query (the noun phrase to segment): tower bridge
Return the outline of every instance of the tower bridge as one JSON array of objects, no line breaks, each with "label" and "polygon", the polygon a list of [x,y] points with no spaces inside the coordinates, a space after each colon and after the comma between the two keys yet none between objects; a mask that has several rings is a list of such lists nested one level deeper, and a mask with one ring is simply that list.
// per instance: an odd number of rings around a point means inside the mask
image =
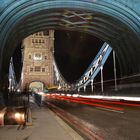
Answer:
[{"label": "tower bridge", "polygon": [[[102,72],[104,63],[111,51],[115,52],[120,68],[121,76],[126,76],[130,74],[135,74],[140,73],[140,16],[140,0],[17,0],[19,1],[11,0],[0,0],[0,102],[4,107],[8,97],[8,93],[14,86],[19,88],[23,83],[15,80],[20,79],[18,74],[14,71],[12,57],[18,45],[27,37],[39,32],[54,30],[62,30],[83,32],[91,35],[103,40],[106,44],[97,55],[97,56],[79,80],[75,85],[69,85],[61,74],[54,59],[51,63],[51,67],[53,64],[53,75],[55,78],[54,82],[60,87],[71,89],[76,87],[79,92],[82,87],[86,92],[86,88],[90,83],[93,92],[93,85],[94,79],[98,72],[101,72],[101,89],[103,93],[103,77]],[[71,97],[60,95],[49,96],[48,97],[53,100],[61,100],[66,101],[66,104],[59,104],[59,102],[55,102],[55,106],[65,109],[70,105],[72,109],[68,111],[75,115],[76,115],[80,118],[86,118],[91,125],[94,121],[97,127],[91,127],[92,129],[101,130],[101,127],[106,132],[113,134],[113,136],[109,136],[104,133],[98,132],[106,139],[113,139],[117,135],[119,139],[125,138],[128,139],[127,134],[131,135],[131,139],[140,139],[138,131],[133,130],[139,130],[140,123],[138,117],[139,119],[139,108],[131,111],[132,107],[139,107],[139,104],[135,104],[127,102],[121,102],[92,99],[87,99],[87,97],[74,97],[70,95]],[[32,66],[29,71],[36,70],[38,71],[41,68]],[[43,108],[41,114],[37,114],[40,117],[49,115],[45,114]],[[84,129],[80,132],[86,131],[91,139],[90,131]],[[65,119],[70,118],[68,122],[72,117],[65,113]],[[123,127],[127,132],[122,131],[122,124],[128,124]],[[97,140],[102,138],[95,133],[94,133]],[[35,59],[41,59],[40,55],[36,54]],[[39,131],[42,129],[34,131],[34,132],[38,131],[44,136],[44,131]],[[34,133],[31,139],[38,138]],[[54,84],[49,77],[50,82],[44,84]],[[83,108],[78,109],[80,104],[83,104]],[[94,114],[92,109],[88,106],[94,106]],[[80,123],[74,125],[80,126],[82,121],[77,121]],[[14,115],[19,119],[19,113]],[[46,128],[43,123],[43,127],[50,131],[50,128]],[[77,108],[79,114],[73,109]],[[48,106],[54,102],[48,102]],[[57,111],[60,113],[64,114],[61,110]],[[41,71],[45,70],[43,65]],[[120,113],[119,115],[114,115],[114,113]],[[54,105],[51,109],[55,110]],[[52,119],[51,114],[48,118]],[[32,57],[30,53],[28,58]],[[105,112],[106,111],[114,112],[113,113]],[[28,139],[27,135],[26,137],[22,139]],[[117,134],[113,131],[117,130]],[[118,136],[119,131],[121,136]],[[116,69],[114,67],[114,74]],[[47,121],[45,118],[43,122]],[[57,132],[59,136],[61,133]],[[84,114],[85,111],[89,112]],[[129,121],[126,120],[127,116]],[[65,133],[64,135],[69,138]],[[13,78],[13,81],[9,80]],[[137,96],[135,99],[139,99]],[[124,100],[122,98],[118,100]],[[2,113],[0,117],[3,117]],[[77,122],[74,119],[73,122]],[[119,123],[115,123],[119,120]],[[30,82],[34,80],[33,78]],[[59,128],[57,127],[53,129]]]},{"label": "tower bridge", "polygon": [[22,41],[26,37],[29,35],[42,30],[51,29],[58,29],[75,30],[88,33],[97,37],[107,42],[115,51],[120,64],[122,75],[124,75],[130,72],[135,72],[135,73],[139,71],[139,51],[140,53],[139,44],[140,40],[139,38],[140,34],[140,30],[139,6],[140,2],[138,0],[134,3],[132,0],[126,1],[116,0],[99,0],[95,1],[89,0],[79,0],[57,1],[35,1],[21,0],[17,2],[13,0],[8,1],[1,0],[1,14],[0,22],[1,26],[0,43],[1,61],[1,80],[3,85],[2,88],[6,87],[7,88],[5,84],[8,79],[7,75],[9,66],[10,59],[18,43]]}]

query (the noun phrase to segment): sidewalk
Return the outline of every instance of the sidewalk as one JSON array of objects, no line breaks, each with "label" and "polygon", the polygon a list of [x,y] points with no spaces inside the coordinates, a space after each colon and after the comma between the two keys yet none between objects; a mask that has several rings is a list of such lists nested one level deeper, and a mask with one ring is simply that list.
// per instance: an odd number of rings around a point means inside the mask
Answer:
[{"label": "sidewalk", "polygon": [[32,117],[33,124],[32,126],[28,126],[24,128],[16,125],[9,125],[1,127],[0,128],[0,140],[83,140],[83,138],[76,132],[70,127],[61,119],[57,116],[49,109],[45,106],[39,107],[35,104],[33,103],[31,103]]}]

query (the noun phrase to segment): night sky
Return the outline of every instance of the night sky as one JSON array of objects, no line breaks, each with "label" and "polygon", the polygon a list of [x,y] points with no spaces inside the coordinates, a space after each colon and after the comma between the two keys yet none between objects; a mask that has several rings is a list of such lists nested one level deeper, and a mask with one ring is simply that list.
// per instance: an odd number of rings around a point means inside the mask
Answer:
[{"label": "night sky", "polygon": [[84,33],[77,32],[73,31],[55,31],[55,58],[58,66],[61,73],[68,82],[72,83],[79,79],[82,75],[86,69],[90,64],[98,52],[104,42],[97,38],[88,34]]}]

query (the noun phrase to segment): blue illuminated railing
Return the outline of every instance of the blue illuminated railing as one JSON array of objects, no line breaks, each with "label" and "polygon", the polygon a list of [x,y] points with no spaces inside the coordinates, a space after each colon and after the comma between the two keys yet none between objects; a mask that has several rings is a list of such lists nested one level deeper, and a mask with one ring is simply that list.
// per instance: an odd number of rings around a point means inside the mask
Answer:
[{"label": "blue illuminated railing", "polygon": [[110,44],[104,43],[102,47],[92,62],[83,75],[77,83],[77,85],[76,83],[77,88],[81,88],[87,86],[97,75],[105,63],[110,54],[112,50],[112,48],[108,45]]}]

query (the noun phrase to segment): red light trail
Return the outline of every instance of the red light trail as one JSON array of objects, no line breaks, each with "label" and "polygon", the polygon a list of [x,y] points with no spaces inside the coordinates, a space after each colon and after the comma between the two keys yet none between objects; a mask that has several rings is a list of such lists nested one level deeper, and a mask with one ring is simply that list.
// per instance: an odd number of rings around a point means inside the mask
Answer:
[{"label": "red light trail", "polygon": [[[58,95],[48,95],[48,97],[53,99],[62,100],[68,101],[81,104],[88,105],[96,107],[104,108],[118,111],[122,111],[124,109],[120,107],[117,107],[105,105],[95,103],[91,103],[89,99],[89,101],[83,101],[82,98],[70,97]],[[98,102],[97,100],[96,102]]]},{"label": "red light trail", "polygon": [[[137,103],[128,103],[119,101],[115,101],[109,100],[111,101],[100,99],[95,99],[80,97],[74,97],[70,95],[69,96],[63,95],[51,94],[49,94],[45,96],[49,97],[47,98],[59,100],[70,101],[70,102],[82,104],[96,107],[108,109],[113,110],[119,111],[123,111],[125,109],[122,107],[120,107],[120,105],[123,106],[136,107],[140,107],[140,104],[139,103],[135,104]],[[113,106],[114,105],[119,105],[119,107]]]}]

